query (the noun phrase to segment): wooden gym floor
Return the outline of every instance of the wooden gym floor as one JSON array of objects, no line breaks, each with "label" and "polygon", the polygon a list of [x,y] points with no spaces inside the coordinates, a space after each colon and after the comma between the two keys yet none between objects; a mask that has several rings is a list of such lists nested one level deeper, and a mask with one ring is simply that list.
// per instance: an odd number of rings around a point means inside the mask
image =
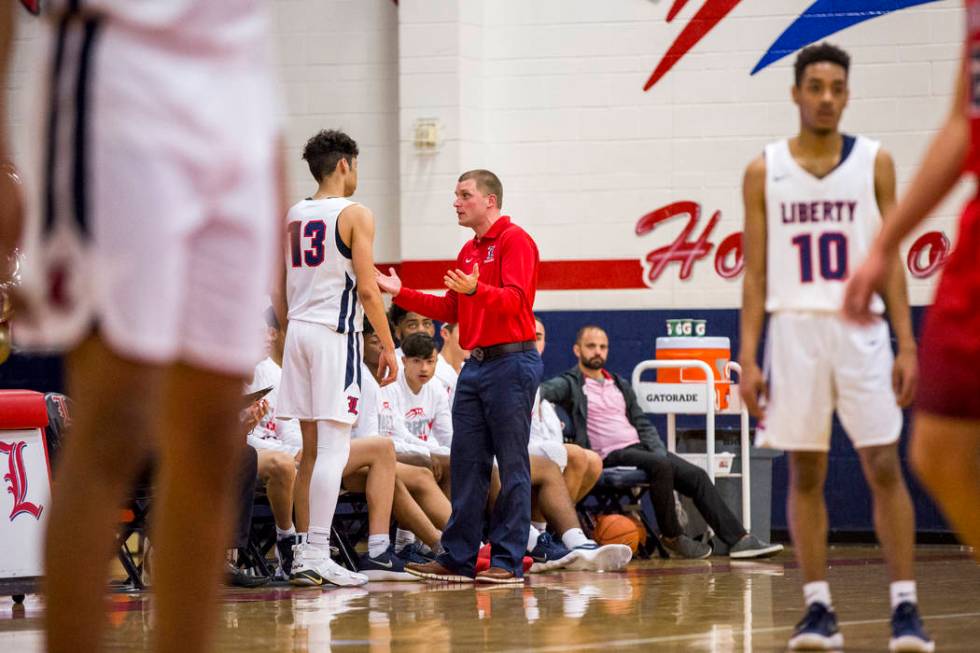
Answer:
[{"label": "wooden gym floor", "polygon": [[[625,573],[554,573],[531,576],[525,588],[481,588],[410,583],[373,583],[363,588],[291,589],[287,585],[225,591],[216,650],[243,653],[346,651],[437,653],[443,651],[532,651],[540,653],[574,651],[780,651],[802,610],[799,573],[789,552],[766,561],[741,563],[722,558],[699,561],[635,561]],[[937,651],[980,651],[980,569],[964,549],[950,546],[918,548],[919,597],[927,628],[937,641]],[[848,651],[887,651],[889,613],[886,571],[878,548],[848,546],[831,548],[830,583]],[[106,651],[138,651],[147,648],[151,597],[146,594],[120,593],[111,596]],[[30,595],[23,606],[15,606],[9,597],[0,597],[0,651],[7,653],[42,651],[42,600]],[[193,588],[188,584],[188,600],[193,600]]]}]

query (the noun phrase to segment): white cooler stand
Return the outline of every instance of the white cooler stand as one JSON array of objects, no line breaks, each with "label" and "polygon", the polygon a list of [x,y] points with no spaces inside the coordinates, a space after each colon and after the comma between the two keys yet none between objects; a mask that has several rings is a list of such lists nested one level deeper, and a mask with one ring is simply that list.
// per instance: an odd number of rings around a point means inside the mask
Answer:
[{"label": "white cooler stand", "polygon": [[[705,361],[692,359],[688,360],[648,360],[640,362],[634,369],[632,375],[632,386],[641,407],[646,413],[667,415],[667,449],[676,454],[676,414],[704,415],[706,420],[706,463],[704,467],[713,484],[720,477],[740,477],[742,489],[742,521],[746,531],[751,531],[750,462],[750,440],[749,413],[740,400],[737,384],[731,384],[728,405],[725,410],[717,410],[716,405],[715,377],[711,367]],[[740,441],[741,473],[715,470],[715,418],[717,414],[740,415]],[[665,368],[672,369],[698,368],[704,372],[706,381],[678,383],[661,383],[640,381],[645,371]],[[732,370],[740,377],[741,369],[737,362],[729,362],[725,367],[724,374],[730,380]]]}]

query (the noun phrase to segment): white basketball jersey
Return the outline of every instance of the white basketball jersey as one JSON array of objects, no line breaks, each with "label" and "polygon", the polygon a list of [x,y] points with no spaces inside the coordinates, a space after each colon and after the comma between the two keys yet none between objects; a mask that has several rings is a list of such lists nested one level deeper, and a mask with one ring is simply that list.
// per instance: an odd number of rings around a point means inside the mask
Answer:
[{"label": "white basketball jersey", "polygon": [[[845,136],[841,164],[820,180],[802,168],[792,157],[787,139],[765,147],[766,175],[765,191],[767,216],[767,311],[819,311],[836,312],[841,309],[846,281],[866,257],[871,243],[880,226],[881,217],[874,188],[874,164],[880,143],[861,136]],[[885,307],[877,294],[872,300],[872,310],[881,314]]]},{"label": "white basketball jersey", "polygon": [[384,436],[396,437],[408,435],[424,442],[430,442],[433,447],[439,446],[449,448],[452,440],[452,417],[444,386],[436,380],[431,380],[422,386],[418,394],[412,392],[402,371],[395,382],[380,389],[379,429]]},{"label": "white basketball jersey", "polygon": [[352,251],[342,242],[338,229],[338,219],[341,212],[354,203],[344,198],[329,198],[319,200],[305,199],[292,206],[287,215],[286,290],[289,319],[323,324],[341,333],[362,332],[363,310],[358,301],[356,279],[352,264]]}]

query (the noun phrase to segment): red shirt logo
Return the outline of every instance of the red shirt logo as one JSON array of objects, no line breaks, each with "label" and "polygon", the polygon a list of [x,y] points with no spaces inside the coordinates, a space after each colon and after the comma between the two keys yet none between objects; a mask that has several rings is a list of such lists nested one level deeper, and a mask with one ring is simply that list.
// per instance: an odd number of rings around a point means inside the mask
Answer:
[{"label": "red shirt logo", "polygon": [[357,406],[359,400],[357,397],[348,396],[347,401],[348,399],[348,410],[349,414],[358,415]]}]

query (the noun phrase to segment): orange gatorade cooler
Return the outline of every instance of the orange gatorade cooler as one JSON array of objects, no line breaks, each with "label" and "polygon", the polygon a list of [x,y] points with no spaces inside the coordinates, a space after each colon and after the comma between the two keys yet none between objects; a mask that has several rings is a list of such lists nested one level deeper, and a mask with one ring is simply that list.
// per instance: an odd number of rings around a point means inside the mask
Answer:
[{"label": "orange gatorade cooler", "polygon": [[[716,407],[720,410],[727,409],[729,401],[730,381],[725,375],[725,368],[731,358],[730,340],[726,337],[657,337],[656,342],[656,360],[699,360],[707,363],[714,373],[717,402]],[[657,370],[657,383],[704,383],[705,373],[699,368],[668,368]]]}]

